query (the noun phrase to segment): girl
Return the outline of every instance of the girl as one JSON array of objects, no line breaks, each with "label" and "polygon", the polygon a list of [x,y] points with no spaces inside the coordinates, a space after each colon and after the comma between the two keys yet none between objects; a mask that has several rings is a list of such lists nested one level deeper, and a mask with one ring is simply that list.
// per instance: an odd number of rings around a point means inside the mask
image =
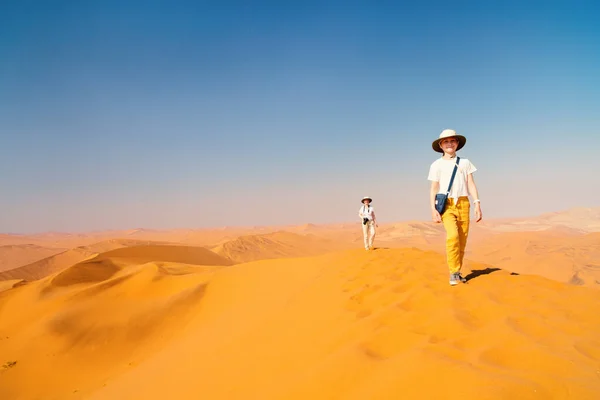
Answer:
[{"label": "girl", "polygon": [[[446,254],[450,277],[449,284],[454,285],[467,280],[460,273],[462,266],[469,229],[470,215],[469,193],[474,200],[476,223],[482,219],[482,215],[477,188],[472,174],[477,170],[468,159],[457,157],[457,151],[464,147],[467,138],[458,134],[453,130],[446,128],[432,144],[433,150],[439,153],[443,153],[442,157],[433,162],[430,167],[428,179],[431,183],[430,194],[430,200],[432,219],[435,223],[443,222],[446,233]],[[446,194],[450,181],[456,164],[457,170],[445,204],[445,208],[441,215],[436,208],[436,194]]]}]

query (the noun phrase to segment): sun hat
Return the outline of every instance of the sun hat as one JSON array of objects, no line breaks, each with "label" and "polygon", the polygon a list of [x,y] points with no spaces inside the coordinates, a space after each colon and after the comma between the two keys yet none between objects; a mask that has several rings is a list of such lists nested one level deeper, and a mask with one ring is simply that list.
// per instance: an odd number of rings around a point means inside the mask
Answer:
[{"label": "sun hat", "polygon": [[433,150],[440,153],[444,153],[444,152],[440,145],[441,140],[452,137],[455,137],[458,141],[457,151],[464,147],[467,141],[466,137],[461,135],[457,134],[455,130],[449,129],[444,129],[441,133],[437,139],[433,141],[432,146]]},{"label": "sun hat", "polygon": [[367,196],[368,197],[363,197],[362,201],[361,199],[361,203],[365,204],[364,203],[365,200],[370,200],[368,201],[372,202],[372,199],[371,198]]}]

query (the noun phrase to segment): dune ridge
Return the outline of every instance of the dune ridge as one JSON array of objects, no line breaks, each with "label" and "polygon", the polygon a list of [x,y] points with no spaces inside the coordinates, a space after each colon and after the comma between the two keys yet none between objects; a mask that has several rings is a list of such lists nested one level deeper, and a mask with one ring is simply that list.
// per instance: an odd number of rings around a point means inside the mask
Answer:
[{"label": "dune ridge", "polygon": [[51,274],[96,254],[94,252],[79,248],[74,248],[55,255],[24,266],[1,272],[0,273],[0,281],[6,280],[21,279],[30,281],[40,279]]},{"label": "dune ridge", "polygon": [[68,250],[64,248],[52,248],[44,247],[33,244],[10,244],[8,245],[0,245],[0,272],[12,269],[32,263]]},{"label": "dune ridge", "polygon": [[302,235],[284,231],[257,235],[244,235],[216,246],[211,250],[216,253],[237,263],[241,263],[266,259],[276,259],[298,257],[312,256],[334,251],[343,248],[349,248],[350,244],[342,242],[337,242],[310,234]]},{"label": "dune ridge", "polygon": [[[72,265],[100,254],[118,251],[112,254],[122,257],[144,259],[148,261],[169,261],[186,263],[190,260],[201,259],[215,255],[206,249],[194,246],[184,246],[166,242],[157,242],[126,239],[111,239],[89,245],[78,247],[38,261],[22,267],[0,272],[0,281],[4,280],[21,279],[30,281],[40,279],[62,270]],[[223,265],[225,261],[217,257],[212,258],[216,265]],[[133,250],[125,250],[129,247]]]},{"label": "dune ridge", "polygon": [[[489,265],[468,262],[469,284],[449,288],[442,254],[413,248],[341,251],[312,257],[264,260],[229,266],[198,266],[168,262],[146,262],[134,247],[105,253],[95,260],[112,264],[112,272],[86,279],[77,269],[93,266],[91,260],[39,281],[0,292],[0,363],[16,362],[0,373],[0,393],[12,399],[52,398],[101,399],[225,398],[230,399],[381,399],[398,398],[499,399],[594,398],[600,390],[600,301],[595,290],[556,282],[537,276],[515,275]],[[36,386],[28,383],[36,375]]]}]

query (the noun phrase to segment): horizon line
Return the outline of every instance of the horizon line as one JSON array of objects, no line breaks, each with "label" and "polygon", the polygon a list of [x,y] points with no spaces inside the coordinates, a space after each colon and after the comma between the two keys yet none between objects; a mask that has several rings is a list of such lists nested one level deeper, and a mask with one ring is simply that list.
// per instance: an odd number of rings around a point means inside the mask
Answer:
[{"label": "horizon line", "polygon": [[[69,235],[84,235],[114,232],[133,231],[156,231],[158,232],[187,230],[192,231],[202,231],[234,229],[249,229],[296,227],[307,225],[312,225],[316,227],[323,227],[331,225],[340,225],[353,224],[354,222],[347,221],[343,222],[333,222],[319,223],[305,222],[296,224],[250,225],[230,225],[206,227],[196,228],[188,227],[158,228],[142,227],[115,229],[108,228],[101,230],[75,231],[68,232],[66,231],[42,231],[26,233],[6,232],[0,232],[1,235],[18,236],[30,236],[56,234]],[[579,206],[581,207],[574,207],[522,217],[501,217],[482,219],[483,225],[488,221],[521,220],[539,217],[550,214],[563,213],[580,209],[600,209],[600,206],[590,207]],[[386,222],[380,225],[386,225],[399,223],[422,222],[432,222],[429,220],[416,220],[409,219],[405,220],[401,220]]]}]

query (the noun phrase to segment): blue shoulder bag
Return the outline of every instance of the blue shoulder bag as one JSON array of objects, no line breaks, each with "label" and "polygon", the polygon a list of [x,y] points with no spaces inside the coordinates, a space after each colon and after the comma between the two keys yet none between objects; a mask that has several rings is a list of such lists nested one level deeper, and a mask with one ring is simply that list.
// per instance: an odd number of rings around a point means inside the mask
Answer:
[{"label": "blue shoulder bag", "polygon": [[450,180],[448,188],[446,193],[440,193],[436,194],[435,201],[435,208],[441,216],[445,210],[446,206],[447,199],[449,195],[452,186],[457,170],[460,159],[457,155],[457,160]]}]

